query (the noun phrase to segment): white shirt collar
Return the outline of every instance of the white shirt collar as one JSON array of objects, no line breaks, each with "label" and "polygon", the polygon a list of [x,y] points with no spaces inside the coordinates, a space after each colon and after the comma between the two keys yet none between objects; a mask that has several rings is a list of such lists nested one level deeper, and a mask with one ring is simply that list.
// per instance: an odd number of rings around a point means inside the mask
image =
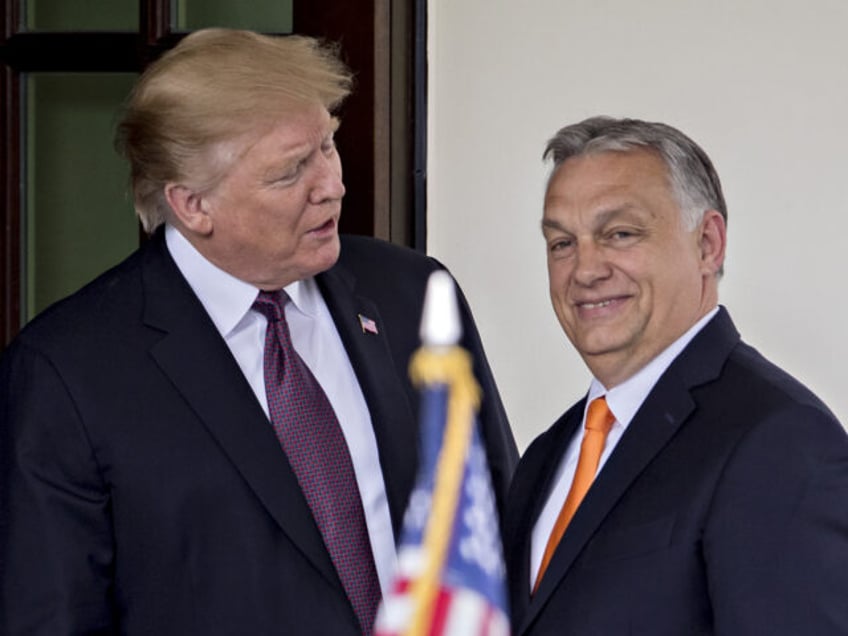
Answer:
[{"label": "white shirt collar", "polygon": [[[174,226],[166,225],[165,236],[167,247],[178,267],[201,302],[221,335],[225,338],[237,327],[250,310],[259,292],[258,288],[237,278],[207,260]],[[303,314],[313,317],[317,316],[320,293],[313,278],[302,281],[297,281],[285,287],[293,305]]]},{"label": "white shirt collar", "polygon": [[633,376],[618,386],[608,390],[596,378],[592,379],[588,395],[587,406],[594,399],[602,395],[606,395],[608,405],[616,420],[626,427],[632,419],[659,379],[675,359],[691,341],[716,314],[719,309],[717,305],[681,336]]},{"label": "white shirt collar", "polygon": [[297,281],[285,287],[285,290],[289,296],[293,305],[303,314],[313,319],[317,319],[319,315],[320,305],[322,300],[318,286],[313,277],[301,281]]}]

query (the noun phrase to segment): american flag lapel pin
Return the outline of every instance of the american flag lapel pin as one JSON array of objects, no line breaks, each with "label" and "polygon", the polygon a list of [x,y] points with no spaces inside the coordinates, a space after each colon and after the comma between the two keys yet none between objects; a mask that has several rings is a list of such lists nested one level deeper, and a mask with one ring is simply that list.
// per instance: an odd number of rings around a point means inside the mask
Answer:
[{"label": "american flag lapel pin", "polygon": [[378,329],[376,324],[374,320],[362,314],[358,314],[359,322],[363,333],[370,333],[376,335],[378,334]]}]

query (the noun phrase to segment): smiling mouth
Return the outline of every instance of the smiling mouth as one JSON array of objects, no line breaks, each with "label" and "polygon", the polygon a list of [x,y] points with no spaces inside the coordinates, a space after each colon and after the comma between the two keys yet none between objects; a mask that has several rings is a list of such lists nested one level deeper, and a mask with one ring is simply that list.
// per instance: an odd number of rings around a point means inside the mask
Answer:
[{"label": "smiling mouth", "polygon": [[618,312],[628,300],[628,296],[617,296],[600,300],[590,301],[579,301],[574,303],[575,310],[587,318],[598,318],[611,317],[618,314]]},{"label": "smiling mouth", "polygon": [[614,298],[602,301],[594,302],[578,303],[578,306],[585,309],[593,309],[605,307],[615,302]]}]

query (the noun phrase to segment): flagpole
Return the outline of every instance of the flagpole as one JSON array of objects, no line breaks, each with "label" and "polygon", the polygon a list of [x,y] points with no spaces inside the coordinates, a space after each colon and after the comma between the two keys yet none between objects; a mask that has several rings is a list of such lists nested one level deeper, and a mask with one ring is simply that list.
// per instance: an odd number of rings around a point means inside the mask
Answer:
[{"label": "flagpole", "polygon": [[461,327],[456,291],[451,276],[445,271],[432,273],[426,291],[420,333],[422,344],[410,360],[410,378],[421,394],[419,418],[420,458],[415,486],[407,506],[398,552],[398,566],[391,589],[383,599],[375,626],[375,636],[509,636],[509,625],[505,573],[496,502],[485,448],[476,424],[482,395],[473,373],[473,356],[460,345]]},{"label": "flagpole", "polygon": [[427,564],[420,578],[414,582],[410,590],[415,612],[406,636],[426,636],[431,629],[436,598],[453,531],[453,521],[458,504],[465,467],[465,461],[472,433],[474,414],[479,407],[479,389],[473,376],[470,355],[458,345],[461,331],[453,281],[447,272],[434,272],[428,282],[421,328],[422,348],[418,350],[411,361],[410,372],[413,382],[420,385],[447,385],[449,395],[444,439],[437,466],[430,517],[425,530],[423,546]]}]

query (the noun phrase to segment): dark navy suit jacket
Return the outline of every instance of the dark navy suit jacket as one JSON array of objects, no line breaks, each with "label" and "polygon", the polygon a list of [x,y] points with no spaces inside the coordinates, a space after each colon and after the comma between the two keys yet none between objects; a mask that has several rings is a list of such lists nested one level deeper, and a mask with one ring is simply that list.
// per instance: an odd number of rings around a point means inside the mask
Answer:
[{"label": "dark navy suit jacket", "polygon": [[848,634],[848,436],[837,420],[814,395],[743,342],[723,308],[665,371],[628,427],[569,525],[535,596],[529,594],[530,537],[564,450],[580,424],[585,402],[575,405],[529,447],[518,467],[509,495],[505,537],[515,635],[604,636],[677,636],[700,635],[743,636],[843,636]]},{"label": "dark navy suit jacket", "polygon": [[[277,635],[288,634],[344,635],[357,633],[357,622],[299,488],[263,411],[221,336],[171,259],[160,233],[122,264],[34,320],[2,356],[0,384],[0,634],[34,634]],[[343,238],[340,262],[317,279],[361,385],[372,419],[396,537],[417,468],[417,393],[408,380],[408,358],[419,345],[418,328],[427,276],[441,265],[417,253],[367,238]],[[471,351],[484,396],[480,420],[497,496],[501,505],[518,454],[468,307],[461,301],[465,346]],[[379,334],[363,332],[358,313],[375,320]]]}]

